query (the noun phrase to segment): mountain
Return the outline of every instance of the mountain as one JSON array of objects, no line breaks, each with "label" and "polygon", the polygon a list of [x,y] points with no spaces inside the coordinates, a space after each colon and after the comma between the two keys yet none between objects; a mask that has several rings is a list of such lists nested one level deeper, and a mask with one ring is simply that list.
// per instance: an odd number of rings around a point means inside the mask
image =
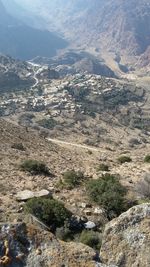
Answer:
[{"label": "mountain", "polygon": [[73,47],[83,48],[87,50],[92,50],[106,59],[108,54],[117,63],[118,63],[117,59],[119,58],[119,62],[136,66],[137,57],[145,53],[148,54],[150,43],[150,2],[147,0],[125,0],[127,1],[119,0],[98,0],[100,1],[94,0],[93,1],[87,0],[84,1],[80,0],[52,0],[54,1],[42,0],[33,1],[25,0],[20,1],[18,0],[14,0],[19,4],[23,6],[27,10],[32,9],[34,15],[40,16],[45,22],[45,27],[52,30],[62,33],[69,40],[70,40]]},{"label": "mountain", "polygon": [[48,32],[50,31],[36,29],[21,22],[17,19],[8,14],[1,0],[0,2],[0,40],[1,38],[0,47],[0,53],[8,54],[16,58],[27,60],[39,55],[49,57],[56,54],[57,49],[64,48],[68,43],[53,33]]},{"label": "mountain", "polygon": [[17,1],[13,0],[6,0],[8,1],[1,0],[6,9],[8,13],[20,20],[27,25],[30,26],[38,28],[43,28],[44,26],[42,22],[43,22],[42,17],[41,19],[38,15],[37,17],[32,10],[32,7],[30,10],[26,10],[26,8],[25,7],[20,5],[20,0],[17,4]]},{"label": "mountain", "polygon": [[114,72],[101,60],[98,59],[89,53],[84,52],[72,51],[67,51],[55,57],[51,58],[37,57],[33,59],[33,62],[39,64],[48,65],[58,70],[61,77],[63,77],[69,74],[83,73],[87,73],[100,75],[108,77],[112,77],[115,78],[116,76]]}]

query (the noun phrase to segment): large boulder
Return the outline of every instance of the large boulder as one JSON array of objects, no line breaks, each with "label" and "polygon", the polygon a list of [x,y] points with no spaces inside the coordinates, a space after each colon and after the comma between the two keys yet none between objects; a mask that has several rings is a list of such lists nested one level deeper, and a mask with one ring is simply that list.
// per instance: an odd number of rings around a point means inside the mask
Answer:
[{"label": "large boulder", "polygon": [[[19,223],[14,224],[0,224],[0,266],[15,267],[65,267],[94,267],[98,266],[94,260],[95,255],[95,251],[91,248],[82,244],[72,242],[66,243],[59,240],[51,233],[43,230],[38,227],[31,224]],[[106,267],[103,265],[99,267]]]},{"label": "large boulder", "polygon": [[112,265],[116,265],[119,267],[146,267],[150,266],[150,203],[134,206],[126,212],[122,214],[117,218],[113,220],[109,223],[106,226],[104,233],[102,245],[100,253],[101,259],[104,264]]}]

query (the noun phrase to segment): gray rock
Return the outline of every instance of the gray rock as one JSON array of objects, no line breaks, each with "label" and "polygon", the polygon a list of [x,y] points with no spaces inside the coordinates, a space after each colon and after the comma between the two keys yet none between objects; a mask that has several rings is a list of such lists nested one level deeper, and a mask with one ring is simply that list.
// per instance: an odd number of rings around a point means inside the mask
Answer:
[{"label": "gray rock", "polygon": [[35,197],[40,197],[49,196],[50,194],[51,193],[47,190],[43,189],[43,190],[35,192],[29,190],[25,190],[17,193],[16,196],[16,200],[21,201],[26,201]]},{"label": "gray rock", "polygon": [[89,229],[93,229],[97,226],[96,225],[94,222],[90,221],[89,221],[83,225],[86,227],[84,228]]},{"label": "gray rock", "polygon": [[102,245],[100,253],[100,257],[103,263],[110,265],[113,264],[119,267],[150,267],[150,203],[146,203],[141,205],[135,206],[130,209],[126,212],[122,214],[117,218],[113,220],[107,224],[104,232]]},{"label": "gray rock", "polygon": [[[6,249],[7,249],[9,263],[6,265],[9,267],[46,267],[54,266],[59,267],[63,264],[68,267],[79,266],[86,266],[95,267],[95,263],[93,259],[95,255],[95,251],[91,248],[80,243],[68,242],[61,242],[52,234],[48,231],[43,230],[33,224],[32,225],[28,225],[24,223],[18,223],[14,224],[0,224],[0,238],[1,236],[0,245],[0,266],[4,266],[3,262],[5,254]],[[10,253],[11,257],[9,257]]]}]

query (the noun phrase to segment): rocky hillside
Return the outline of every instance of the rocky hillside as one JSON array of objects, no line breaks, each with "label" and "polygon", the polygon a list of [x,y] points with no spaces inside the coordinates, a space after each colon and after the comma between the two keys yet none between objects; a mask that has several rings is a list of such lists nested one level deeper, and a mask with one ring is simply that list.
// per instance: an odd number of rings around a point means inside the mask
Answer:
[{"label": "rocky hillside", "polygon": [[[150,27],[149,29],[150,21],[150,6],[149,1],[134,1],[136,0],[128,1],[109,1],[94,1],[93,0],[91,4],[90,1],[86,1],[87,3],[86,9],[83,8],[84,12],[80,13],[80,20],[82,33],[80,33],[82,37],[88,40],[88,35],[91,35],[89,42],[95,43],[95,46],[102,42],[104,47],[110,50],[116,51],[116,49],[122,53],[126,52],[132,55],[144,53],[148,48],[150,44],[150,38],[149,40],[150,32]],[[73,23],[75,24],[75,20]]]},{"label": "rocky hillside", "polygon": [[56,68],[59,72],[61,77],[65,77],[65,76],[70,74],[85,73],[95,74],[114,78],[116,77],[115,73],[104,63],[104,61],[99,59],[95,56],[91,54],[86,52],[81,52],[72,50],[67,52],[66,52],[52,58],[37,57],[33,59],[33,62],[39,64],[49,65],[51,67]]},{"label": "rocky hillside", "polygon": [[[22,223],[4,224],[0,224],[0,235],[2,236],[0,246],[0,261],[1,265],[5,264],[9,267],[19,267],[23,266],[34,267],[34,266],[41,267],[45,266],[46,267],[53,266],[58,267],[62,266],[75,267],[121,267],[148,267],[150,262],[149,249],[149,240],[150,204],[143,204],[143,205],[135,207],[123,214],[118,218],[111,222],[107,225],[104,234],[102,247],[100,253],[100,263],[95,261],[95,252],[90,248],[79,243],[75,243],[71,242],[67,243],[61,241],[57,239],[50,233],[41,229],[35,225]],[[120,245],[118,247],[118,241]]]},{"label": "rocky hillside", "polygon": [[[0,235],[1,239],[0,246],[0,262],[2,266],[6,263],[8,267],[19,267],[24,266],[33,267],[54,266],[59,267],[64,265],[71,267],[75,266],[86,267],[110,267],[119,266],[130,267],[137,266],[141,263],[142,267],[149,266],[149,255],[148,251],[149,243],[149,204],[144,204],[133,208],[107,224],[108,220],[104,209],[100,208],[96,203],[90,201],[83,185],[70,189],[59,187],[60,180],[66,170],[73,170],[84,172],[84,182],[87,183],[89,178],[97,179],[104,172],[98,171],[97,167],[102,163],[108,164],[110,173],[121,176],[120,181],[128,189],[128,200],[133,201],[133,199],[142,198],[136,190],[137,185],[149,170],[149,164],[144,162],[144,158],[149,150],[149,145],[142,145],[135,149],[128,150],[128,154],[125,146],[123,150],[101,147],[99,148],[87,146],[74,146],[73,144],[61,143],[56,144],[46,139],[44,134],[23,126],[18,126],[2,119],[0,121],[0,157],[1,161],[0,168]],[[65,206],[76,218],[84,220],[95,225],[101,234],[106,223],[106,227],[104,233],[100,255],[97,255],[95,250],[80,243],[78,239],[68,243],[59,240],[55,235],[50,232],[48,228],[33,216],[27,215],[25,206],[27,198],[32,198],[34,193],[37,197],[37,192],[43,192],[43,189],[53,195],[54,199],[62,202]],[[21,169],[21,163],[28,159],[35,159],[46,164],[49,170],[51,175],[30,173]],[[123,152],[131,156],[132,162],[121,164],[116,160]],[[29,190],[31,194],[26,197],[24,190]],[[22,195],[23,199],[18,199],[17,195]],[[137,250],[139,253],[137,257]]]}]

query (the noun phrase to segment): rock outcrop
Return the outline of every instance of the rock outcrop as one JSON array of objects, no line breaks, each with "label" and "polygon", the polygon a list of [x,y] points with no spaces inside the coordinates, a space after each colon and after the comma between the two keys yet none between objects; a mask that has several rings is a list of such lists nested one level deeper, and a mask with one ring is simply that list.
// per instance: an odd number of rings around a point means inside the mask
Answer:
[{"label": "rock outcrop", "polygon": [[100,253],[102,262],[109,264],[113,264],[119,267],[146,267],[150,266],[150,203],[148,204],[144,204],[137,206],[133,207],[126,212],[121,215],[107,224],[105,229],[103,239],[101,251]]},{"label": "rock outcrop", "polygon": [[51,267],[49,266],[58,267],[92,267],[96,267],[96,262],[92,259],[94,259],[95,254],[94,250],[84,245],[79,243],[77,244],[72,242],[68,243],[63,242],[58,240],[50,233],[32,225],[27,225],[24,223],[18,223],[14,224],[0,224],[0,266],[3,266],[6,260],[8,264],[4,266],[13,267],[20,267],[24,266],[31,267]]},{"label": "rock outcrop", "polygon": [[104,233],[100,257],[101,263],[96,262],[97,257],[94,250],[82,244],[73,242],[68,242],[68,243],[58,240],[54,235],[47,231],[43,230],[39,227],[28,223],[0,224],[0,266],[17,267],[44,267],[42,266],[49,267],[51,266],[56,267],[148,267],[150,263],[150,256],[149,252],[150,244],[150,203],[148,204],[143,204],[132,208],[107,224]]}]

